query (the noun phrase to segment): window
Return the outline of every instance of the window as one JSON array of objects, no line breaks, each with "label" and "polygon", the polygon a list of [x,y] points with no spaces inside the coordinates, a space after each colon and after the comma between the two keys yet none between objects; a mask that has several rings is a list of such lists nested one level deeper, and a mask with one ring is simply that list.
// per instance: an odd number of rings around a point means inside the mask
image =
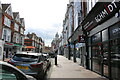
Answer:
[{"label": "window", "polygon": [[112,40],[110,42],[111,51],[110,49],[111,53],[111,68],[112,74],[112,78],[115,79],[119,80],[120,78],[119,74],[120,76],[120,38]]},{"label": "window", "polygon": [[120,24],[117,24],[112,27],[110,27],[110,39],[120,38]]},{"label": "window", "polygon": [[92,57],[93,61],[92,66],[93,64],[93,70],[99,73],[101,73],[102,70],[101,69],[102,64],[101,66],[102,63],[101,62],[102,53],[102,49],[101,44],[102,46],[101,41],[101,32],[98,33],[92,36]]},{"label": "window", "polygon": [[21,35],[22,34],[24,34],[24,31],[22,27],[20,30]]},{"label": "window", "polygon": [[7,30],[4,30],[3,38],[6,42],[7,34]]},{"label": "window", "polygon": [[10,36],[8,36],[8,41],[10,41]]},{"label": "window", "polygon": [[19,28],[18,24],[15,23],[14,28],[16,31],[19,31]]},{"label": "window", "polygon": [[8,26],[9,28],[11,24],[11,23],[10,19],[8,19],[5,15],[4,20],[4,25]]},{"label": "window", "polygon": [[14,42],[16,42],[16,34],[14,34]]},{"label": "window", "polygon": [[20,39],[20,43],[22,43],[22,36]]},{"label": "window", "polygon": [[38,56],[30,55],[20,54],[16,54],[13,58],[13,60],[17,61],[28,62],[37,62],[38,58]]},{"label": "window", "polygon": [[94,44],[100,42],[101,42],[101,33],[100,32],[92,36],[92,44]]},{"label": "window", "polygon": [[16,21],[20,23],[20,20],[19,15],[17,15],[16,20]]},{"label": "window", "polygon": [[7,14],[11,16],[12,18],[13,16],[13,15],[12,11],[11,6],[10,6],[7,11]]},{"label": "window", "polygon": [[2,72],[2,75],[0,75],[0,80],[2,77],[2,80],[10,80],[8,79],[13,80],[17,80],[16,75],[12,73],[2,69],[0,69],[0,72]]},{"label": "window", "polygon": [[108,29],[104,30],[102,32],[102,42],[108,40]]}]

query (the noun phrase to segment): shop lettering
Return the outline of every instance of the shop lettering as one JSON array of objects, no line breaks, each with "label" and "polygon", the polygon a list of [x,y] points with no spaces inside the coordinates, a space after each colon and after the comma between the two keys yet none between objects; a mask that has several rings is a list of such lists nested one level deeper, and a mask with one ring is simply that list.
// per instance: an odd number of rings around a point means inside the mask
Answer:
[{"label": "shop lettering", "polygon": [[112,32],[114,34],[118,34],[120,31],[120,26],[119,28],[113,29]]},{"label": "shop lettering", "polygon": [[105,4],[104,7],[105,7],[103,11],[102,11],[95,17],[95,21],[98,22],[99,22],[112,12],[113,12],[116,7],[117,9],[117,5],[115,4],[115,0],[110,4],[106,6]]}]

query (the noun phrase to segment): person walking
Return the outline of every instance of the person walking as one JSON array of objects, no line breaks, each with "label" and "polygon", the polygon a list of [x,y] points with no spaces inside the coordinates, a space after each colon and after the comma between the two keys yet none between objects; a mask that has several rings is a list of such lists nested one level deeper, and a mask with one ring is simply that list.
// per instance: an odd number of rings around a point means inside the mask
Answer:
[{"label": "person walking", "polygon": [[6,56],[6,51],[3,51],[3,62],[5,60]]},{"label": "person walking", "polygon": [[57,49],[55,52],[55,65],[57,65]]}]

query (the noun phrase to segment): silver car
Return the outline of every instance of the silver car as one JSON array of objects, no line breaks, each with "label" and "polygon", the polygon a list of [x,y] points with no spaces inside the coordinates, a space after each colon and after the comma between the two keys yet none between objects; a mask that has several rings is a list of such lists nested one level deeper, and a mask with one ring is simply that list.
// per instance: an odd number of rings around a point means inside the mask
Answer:
[{"label": "silver car", "polygon": [[0,61],[0,80],[37,80],[31,76],[27,75],[12,65],[2,61]]},{"label": "silver car", "polygon": [[30,53],[24,52],[21,52],[17,53],[7,62],[13,65],[25,73],[25,74],[33,76],[37,78],[43,78],[45,73],[47,69],[47,61],[46,60],[41,53]]},{"label": "silver car", "polygon": [[43,53],[43,55],[47,61],[47,67],[49,68],[51,65],[51,59],[49,55],[50,54],[47,54]]}]

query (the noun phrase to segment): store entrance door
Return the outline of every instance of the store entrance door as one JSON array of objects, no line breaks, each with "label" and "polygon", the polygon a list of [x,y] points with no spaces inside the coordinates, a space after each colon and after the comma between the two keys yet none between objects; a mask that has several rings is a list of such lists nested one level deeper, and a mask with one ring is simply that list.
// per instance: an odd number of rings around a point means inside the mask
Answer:
[{"label": "store entrance door", "polygon": [[109,45],[108,40],[107,42],[103,42],[102,45],[102,55],[103,53],[102,58],[102,62],[103,60],[102,65],[102,74],[107,77],[108,77],[109,73],[109,50],[108,52],[109,48],[108,50],[109,46],[108,43]]}]

